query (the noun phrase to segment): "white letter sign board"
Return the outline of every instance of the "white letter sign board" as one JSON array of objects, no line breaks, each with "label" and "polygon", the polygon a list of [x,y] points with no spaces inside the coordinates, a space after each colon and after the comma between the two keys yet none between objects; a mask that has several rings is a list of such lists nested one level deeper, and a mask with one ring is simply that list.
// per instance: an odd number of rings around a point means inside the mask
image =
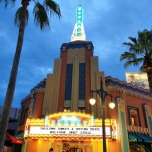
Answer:
[{"label": "white letter sign board", "polygon": [[[29,130],[29,134],[74,134],[81,135],[79,134],[88,135],[102,135],[102,127],[49,127],[43,126],[45,127],[39,126],[31,126]],[[111,131],[110,127],[105,127],[106,133],[107,136],[111,136]]]}]

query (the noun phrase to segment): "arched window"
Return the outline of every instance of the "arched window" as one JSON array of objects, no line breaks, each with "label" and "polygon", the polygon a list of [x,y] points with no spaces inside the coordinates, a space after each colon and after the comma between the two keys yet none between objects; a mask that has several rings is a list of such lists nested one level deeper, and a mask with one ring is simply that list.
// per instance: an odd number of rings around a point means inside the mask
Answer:
[{"label": "arched window", "polygon": [[141,126],[140,121],[139,117],[140,119],[139,114],[138,108],[133,107],[129,107],[128,105],[128,107],[129,121],[130,125],[139,126]]}]

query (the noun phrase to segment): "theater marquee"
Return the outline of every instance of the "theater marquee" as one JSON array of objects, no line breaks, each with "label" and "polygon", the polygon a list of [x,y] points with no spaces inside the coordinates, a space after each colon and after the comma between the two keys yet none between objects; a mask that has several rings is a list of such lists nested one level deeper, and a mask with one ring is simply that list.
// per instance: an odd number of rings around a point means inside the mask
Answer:
[{"label": "theater marquee", "polygon": [[[87,135],[102,135],[102,127],[47,127],[43,126],[45,127],[35,126],[31,126],[29,130],[29,133],[32,134],[73,134],[71,135],[75,134],[80,135],[80,134]],[[110,127],[106,127],[106,135],[109,136],[111,135],[111,131]]]},{"label": "theater marquee", "polygon": [[[94,119],[94,116],[89,114],[77,112],[59,112],[61,113],[49,114],[51,115],[46,115],[45,118],[39,119],[27,119],[25,127],[24,136],[26,138],[50,138],[48,139],[55,138],[76,138],[74,137],[81,138],[102,138],[102,120],[100,119]],[[105,124],[106,138],[109,139],[116,139],[116,120],[114,119],[107,119],[105,120]]]}]

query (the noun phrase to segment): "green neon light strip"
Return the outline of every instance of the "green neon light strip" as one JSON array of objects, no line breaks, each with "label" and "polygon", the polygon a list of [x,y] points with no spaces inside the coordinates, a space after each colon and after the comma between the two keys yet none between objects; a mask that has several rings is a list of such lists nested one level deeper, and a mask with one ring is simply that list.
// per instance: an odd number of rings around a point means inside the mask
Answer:
[{"label": "green neon light strip", "polygon": [[83,21],[83,10],[81,6],[77,6],[79,7],[76,9],[76,23],[82,23]]}]

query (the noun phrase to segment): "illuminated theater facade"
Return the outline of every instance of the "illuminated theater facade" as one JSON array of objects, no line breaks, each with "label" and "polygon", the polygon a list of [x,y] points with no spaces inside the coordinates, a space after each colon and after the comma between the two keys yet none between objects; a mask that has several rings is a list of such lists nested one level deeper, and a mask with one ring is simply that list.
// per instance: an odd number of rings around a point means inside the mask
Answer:
[{"label": "illuminated theater facade", "polygon": [[113,96],[113,100],[115,101],[115,108],[111,110],[108,106],[110,99],[108,96],[106,99],[106,118],[105,123],[107,152],[127,152],[139,149],[140,150],[145,147],[151,150],[152,112],[151,108],[152,106],[152,99],[150,96],[149,91],[127,83],[111,77],[105,77],[104,72],[100,72],[98,68],[98,57],[93,55],[94,48],[91,41],[86,41],[86,38],[83,25],[83,10],[81,6],[79,6],[76,11],[77,15],[75,27],[71,38],[71,42],[62,44],[60,51],[60,58],[54,60],[54,69],[52,74],[48,74],[46,79],[42,81],[33,88],[28,96],[22,100],[19,116],[19,120],[17,132],[17,135],[23,134],[25,143],[22,147],[22,152],[48,152],[51,147],[54,149],[54,152],[67,152],[68,148],[73,152],[94,152],[103,151],[102,129],[102,125],[100,99],[98,95],[94,93],[94,97],[97,101],[95,105],[91,106],[89,100],[91,97],[91,90],[96,90],[100,88],[100,78],[102,77],[104,89],[106,91]]}]

